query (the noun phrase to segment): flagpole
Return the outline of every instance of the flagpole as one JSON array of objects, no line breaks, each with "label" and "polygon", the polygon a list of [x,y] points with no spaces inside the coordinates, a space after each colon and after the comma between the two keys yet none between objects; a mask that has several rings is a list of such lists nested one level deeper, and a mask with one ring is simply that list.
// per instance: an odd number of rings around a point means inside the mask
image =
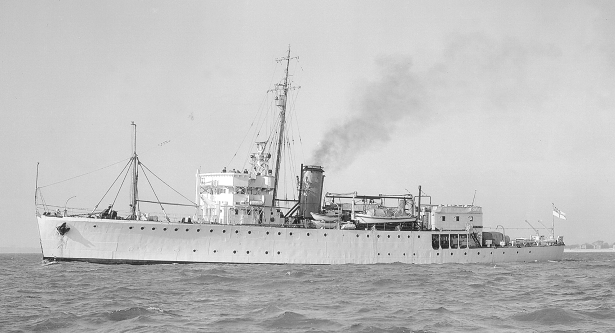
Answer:
[{"label": "flagpole", "polygon": [[554,229],[554,217],[555,207],[554,203],[552,203],[553,205],[552,224],[553,222],[552,227],[552,237],[554,238],[556,237]]}]

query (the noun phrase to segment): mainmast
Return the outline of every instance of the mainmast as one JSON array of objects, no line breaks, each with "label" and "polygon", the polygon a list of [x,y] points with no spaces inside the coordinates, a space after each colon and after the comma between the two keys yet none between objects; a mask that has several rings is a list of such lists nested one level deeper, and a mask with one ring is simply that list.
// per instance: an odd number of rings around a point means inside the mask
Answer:
[{"label": "mainmast", "polygon": [[132,163],[133,167],[132,176],[131,201],[131,219],[137,219],[138,189],[137,185],[138,181],[138,163],[139,163],[136,150],[136,139],[137,141],[136,132],[136,125],[133,120],[131,124],[133,127],[133,150]]},{"label": "mainmast", "polygon": [[286,116],[287,96],[289,89],[289,63],[291,58],[290,55],[290,45],[289,47],[287,56],[282,58],[276,59],[277,62],[281,62],[286,61],[285,76],[283,82],[275,85],[276,86],[274,90],[278,95],[276,97],[276,104],[280,109],[280,126],[275,165],[274,184],[274,188],[272,200],[272,206],[276,206],[276,200],[279,177],[279,173],[281,161],[281,155],[284,141],[285,121]]}]

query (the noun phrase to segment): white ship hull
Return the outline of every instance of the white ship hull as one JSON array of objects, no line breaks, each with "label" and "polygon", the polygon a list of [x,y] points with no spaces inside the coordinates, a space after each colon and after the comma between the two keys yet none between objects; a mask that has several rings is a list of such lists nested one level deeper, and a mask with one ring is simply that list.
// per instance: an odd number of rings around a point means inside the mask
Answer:
[{"label": "white ship hull", "polygon": [[[190,224],[84,218],[37,216],[43,258],[61,261],[83,261],[103,263],[129,263],[138,264],[161,263],[261,263],[284,264],[349,264],[404,263],[412,264],[449,263],[489,263],[561,260],[565,246],[477,248],[449,249],[432,249],[431,235],[442,233],[437,231],[334,230],[213,224]],[[70,230],[62,235],[57,230],[64,222]]]}]

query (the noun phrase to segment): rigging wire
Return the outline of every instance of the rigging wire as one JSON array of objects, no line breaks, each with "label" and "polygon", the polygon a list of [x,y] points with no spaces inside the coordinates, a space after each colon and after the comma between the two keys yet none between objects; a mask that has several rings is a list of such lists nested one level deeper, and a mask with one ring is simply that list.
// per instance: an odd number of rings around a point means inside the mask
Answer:
[{"label": "rigging wire", "polygon": [[139,168],[140,166],[146,178],[158,202],[168,222],[171,222],[169,218],[154,189],[149,179],[149,178],[145,172],[143,164],[139,162]]},{"label": "rigging wire", "polygon": [[112,203],[112,209],[115,204],[119,195],[119,194],[128,175],[130,171],[130,167],[129,169],[127,169],[126,173],[122,182],[114,199]]},{"label": "rigging wire", "polygon": [[44,199],[42,191],[41,191],[39,187],[38,192],[38,193],[42,202],[44,210],[45,211],[49,211],[48,209],[48,205],[47,205],[45,200]]},{"label": "rigging wire", "polygon": [[[60,181],[56,182],[44,186],[38,187],[40,188],[38,189],[47,187],[61,183],[77,178],[105,169],[120,163],[126,161],[127,159],[123,159],[123,160],[118,161],[109,165],[90,172],[89,172],[76,176]],[[132,157],[128,159],[128,161],[129,160],[133,158]]]},{"label": "rigging wire", "polygon": [[[257,142],[259,134],[260,134],[264,124],[267,124],[267,112],[265,117],[261,118],[262,113],[265,109],[266,103],[269,100],[268,97],[270,90],[268,90],[265,95],[259,107],[258,111],[253,119],[249,128],[233,156],[231,158],[227,166],[230,166],[242,147],[248,134],[253,133],[252,140],[253,143]],[[276,70],[278,66],[276,60],[272,64],[271,74],[272,73],[268,87],[272,87],[277,72]],[[245,169],[249,158],[249,154],[247,153],[241,168]],[[255,126],[255,120],[261,120],[259,125]],[[248,149],[250,154],[250,148],[249,149]]]},{"label": "rigging wire", "polygon": [[97,204],[91,213],[92,215],[96,210],[107,194],[111,189],[117,181],[124,171],[128,167],[131,165],[132,165],[132,159],[133,161],[132,157],[127,164],[125,166],[120,173],[116,178],[112,184],[105,193],[101,199]]},{"label": "rigging wire", "polygon": [[[272,158],[270,163],[280,160],[281,166],[278,177],[286,182],[279,182],[279,187],[283,185],[285,196],[289,196],[289,191],[296,197],[294,188],[299,186],[294,174],[293,167],[297,159],[293,151],[299,148],[302,160],[304,156],[301,133],[299,129],[299,119],[295,113],[300,87],[292,87],[294,75],[299,71],[303,71],[298,59],[294,57],[295,61],[289,69],[289,80],[286,87],[282,87],[280,83],[274,84],[274,79],[278,71],[279,66],[275,62],[270,83],[274,88],[267,91],[258,111],[250,124],[249,128],[244,135],[240,144],[229,161],[228,166],[232,164],[244,146],[248,137],[252,137],[252,142],[265,142],[265,151],[270,153]],[[280,133],[281,123],[281,111],[276,102],[276,97],[280,89],[287,89],[287,107],[285,111],[285,123],[289,125],[284,127],[284,134]],[[278,138],[282,135],[283,139],[280,150],[280,156],[276,156],[277,152]],[[244,170],[250,160],[250,154],[246,154],[242,166]],[[266,134],[265,140],[258,138]],[[292,178],[291,182],[287,182],[288,177]]]},{"label": "rigging wire", "polygon": [[[239,151],[242,147],[244,143],[246,138],[250,132],[251,131],[246,131],[244,136],[241,142],[233,156],[231,158],[227,166],[230,166],[233,160],[237,155]],[[249,130],[253,127],[255,121],[261,113],[262,109],[262,107],[265,103],[267,99],[267,96],[265,96],[262,102],[258,112],[255,115],[250,125]]]},{"label": "rigging wire", "polygon": [[198,205],[183,195],[168,184],[155,174],[146,166],[142,163],[140,162],[139,164],[149,171],[149,172],[161,181],[161,182],[174,191],[188,201],[194,205]]},{"label": "rigging wire", "polygon": [[[298,135],[300,145],[300,151],[302,156],[302,160],[305,161],[305,158],[303,148],[303,144],[301,134],[301,130],[299,124],[299,118],[297,113],[294,113],[294,119],[296,123],[296,127]],[[293,100],[293,105],[292,109],[295,110],[295,104],[297,101],[301,89],[298,89],[295,97]]]}]

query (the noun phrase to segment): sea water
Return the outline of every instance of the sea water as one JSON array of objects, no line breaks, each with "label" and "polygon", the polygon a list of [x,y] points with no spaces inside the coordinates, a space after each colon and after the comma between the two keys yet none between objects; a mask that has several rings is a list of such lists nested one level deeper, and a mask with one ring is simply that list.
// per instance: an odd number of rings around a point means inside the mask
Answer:
[{"label": "sea water", "polygon": [[615,253],[565,253],[562,261],[530,263],[418,265],[269,265],[207,264],[177,265],[109,265],[73,262],[42,266],[40,254],[0,254],[0,332],[611,332],[615,332]]}]

